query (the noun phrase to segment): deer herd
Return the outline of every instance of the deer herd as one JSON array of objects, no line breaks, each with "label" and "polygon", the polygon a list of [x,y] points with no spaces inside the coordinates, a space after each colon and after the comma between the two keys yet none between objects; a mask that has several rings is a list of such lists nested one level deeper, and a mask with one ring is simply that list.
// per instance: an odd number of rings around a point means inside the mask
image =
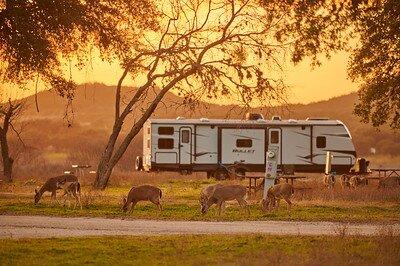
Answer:
[{"label": "deer herd", "polygon": [[[349,188],[354,189],[360,187],[366,186],[370,183],[367,177],[360,175],[349,175],[343,174],[340,178],[340,184],[343,189]],[[396,176],[386,176],[388,177],[381,178],[378,183],[378,188],[388,188],[395,187],[400,185],[400,179]],[[325,186],[332,189],[335,186],[336,180],[334,175],[325,175],[323,181]]]},{"label": "deer herd", "polygon": [[[201,191],[199,200],[202,214],[206,214],[210,207],[215,204],[218,209],[218,213],[221,214],[222,208],[225,208],[225,202],[228,201],[236,200],[241,207],[245,209],[248,214],[251,213],[246,199],[247,195],[247,187],[240,185],[232,185],[216,184],[207,186]],[[77,177],[71,174],[66,174],[48,179],[45,183],[39,190],[35,190],[34,201],[36,205],[40,200],[44,192],[50,192],[52,201],[57,201],[56,194],[58,190],[62,190],[65,204],[67,197],[74,198],[75,202],[74,209],[78,204],[82,210],[80,183]],[[161,189],[157,187],[149,185],[133,186],[128,193],[127,197],[123,198],[122,207],[122,211],[126,212],[130,212],[139,201],[149,201],[157,206],[158,210],[162,211],[161,199],[163,194]],[[292,204],[290,200],[294,190],[292,186],[288,184],[280,184],[272,186],[268,191],[268,200],[262,204],[264,210],[270,210],[279,206],[279,201],[282,197],[288,203],[289,209]]]},{"label": "deer herd", "polygon": [[[225,208],[225,202],[235,200],[249,215],[250,211],[246,200],[247,194],[247,187],[240,185],[214,184],[206,187],[201,191],[199,201],[201,208],[201,213],[205,214],[214,203],[218,209],[219,216],[223,208]],[[72,174],[66,174],[48,179],[45,183],[39,190],[35,190],[34,201],[36,205],[40,200],[44,192],[50,192],[52,201],[58,201],[56,197],[57,190],[62,190],[65,205],[67,198],[73,198],[75,201],[74,209],[78,204],[82,210],[81,195],[81,186],[76,176]],[[157,206],[158,210],[162,211],[161,199],[163,194],[161,189],[157,187],[149,185],[133,186],[128,193],[127,197],[123,198],[122,207],[122,212],[130,212],[139,201],[149,201]],[[276,184],[269,188],[266,195],[261,202],[261,208],[265,211],[269,211],[279,207],[279,202],[282,198],[286,202],[290,211],[292,205],[291,198],[294,193],[294,187],[287,183],[283,182]],[[368,185],[368,181],[365,177],[354,175],[355,176],[342,175],[340,178],[342,188],[356,188],[362,186]],[[394,187],[392,185],[397,185],[399,181],[394,177],[390,177],[379,180],[378,188]],[[326,187],[333,188],[335,184],[335,177],[332,175],[325,175],[323,181]],[[263,185],[258,186],[259,191]]]}]

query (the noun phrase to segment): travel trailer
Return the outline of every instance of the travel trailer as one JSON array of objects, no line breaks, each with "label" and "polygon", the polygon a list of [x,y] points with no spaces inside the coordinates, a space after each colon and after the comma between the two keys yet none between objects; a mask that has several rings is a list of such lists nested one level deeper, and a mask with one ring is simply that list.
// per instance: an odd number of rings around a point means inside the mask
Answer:
[{"label": "travel trailer", "polygon": [[246,120],[197,119],[187,119],[179,117],[175,119],[151,119],[146,122],[143,128],[143,157],[136,158],[136,169],[147,171],[173,171],[185,173],[192,172],[207,172],[208,176],[213,176],[219,179],[227,178],[231,169],[238,173],[251,172],[265,172],[266,153],[270,146],[279,147],[278,170],[292,169],[296,172],[307,172],[324,173],[326,152],[330,151],[333,156],[332,163],[332,170],[338,174],[347,173],[356,161],[356,153],[349,130],[341,121],[321,118],[309,118],[305,120],[283,120],[275,116],[270,120],[266,120],[260,115],[253,114],[248,116]]}]

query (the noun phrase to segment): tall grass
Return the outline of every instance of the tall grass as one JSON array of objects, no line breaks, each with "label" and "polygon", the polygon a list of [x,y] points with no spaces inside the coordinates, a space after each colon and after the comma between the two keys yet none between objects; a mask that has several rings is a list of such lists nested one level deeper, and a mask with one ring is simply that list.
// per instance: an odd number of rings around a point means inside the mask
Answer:
[{"label": "tall grass", "polygon": [[338,185],[333,189],[329,189],[317,182],[314,182],[313,186],[307,188],[299,187],[297,190],[295,184],[295,189],[294,200],[301,201],[309,201],[332,202],[342,201],[345,202],[387,202],[400,203],[400,187],[389,189],[378,189],[377,184],[371,183],[367,186],[363,187],[359,187],[355,189],[346,188],[342,188]]}]

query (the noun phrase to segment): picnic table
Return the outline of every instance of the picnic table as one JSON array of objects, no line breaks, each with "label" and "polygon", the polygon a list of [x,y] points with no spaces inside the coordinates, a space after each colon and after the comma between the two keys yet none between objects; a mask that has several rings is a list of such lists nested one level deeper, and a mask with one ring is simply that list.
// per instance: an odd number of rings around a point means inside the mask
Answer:
[{"label": "picnic table", "polygon": [[247,186],[250,196],[252,193],[252,191],[253,189],[255,194],[257,192],[257,188],[262,182],[259,184],[257,184],[257,180],[262,179],[262,181],[264,180],[264,176],[249,176],[247,175],[244,177],[249,179],[249,185]]},{"label": "picnic table", "polygon": [[[393,175],[399,178],[400,178],[400,168],[371,168],[373,169],[369,169],[374,172],[378,172],[378,177],[375,178],[378,179],[383,178],[392,176]],[[380,175],[382,174],[383,176]]]},{"label": "picnic table", "polygon": [[290,175],[284,175],[280,176],[277,177],[281,178],[286,179],[286,183],[290,183],[288,182],[290,178],[291,181],[292,186],[294,184],[294,180],[299,179],[303,179],[307,178],[306,176],[302,176]]},{"label": "picnic table", "polygon": [[[262,184],[264,180],[264,176],[258,175],[246,175],[245,178],[249,179],[249,184],[247,187],[250,195],[252,194],[252,190],[253,190],[255,194],[257,192],[257,188]],[[295,179],[305,179],[306,177],[306,176],[286,175],[278,175],[278,179],[285,179],[288,184],[290,179],[292,186],[293,184]],[[257,182],[260,178],[261,180],[261,182],[257,184]]]}]

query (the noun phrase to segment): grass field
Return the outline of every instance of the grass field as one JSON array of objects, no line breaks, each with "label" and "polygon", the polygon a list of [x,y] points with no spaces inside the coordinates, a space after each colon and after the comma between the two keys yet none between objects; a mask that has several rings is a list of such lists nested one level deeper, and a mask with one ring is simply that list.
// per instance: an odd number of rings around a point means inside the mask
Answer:
[{"label": "grass field", "polygon": [[75,264],[102,264],[169,265],[176,265],[184,263],[188,265],[218,264],[241,265],[339,265],[400,265],[400,238],[393,236],[390,232],[374,237],[352,237],[339,235],[334,237],[276,236],[253,235],[231,236],[220,235],[210,236],[170,236],[136,237],[105,237],[50,239],[0,240],[0,265],[24,265]]},{"label": "grass field", "polygon": [[[33,205],[33,192],[35,185],[28,182],[22,183],[17,183],[12,186],[3,186],[0,191],[0,214],[13,214],[20,215],[24,214],[39,215],[68,216],[124,217],[139,218],[189,220],[262,220],[329,221],[376,222],[400,222],[400,190],[378,190],[372,187],[355,190],[345,190],[338,188],[332,191],[320,187],[314,183],[306,184],[314,189],[296,190],[293,201],[295,205],[290,212],[283,201],[279,210],[267,213],[261,211],[259,203],[261,194],[248,200],[251,205],[251,214],[249,215],[239,208],[237,203],[228,203],[225,213],[220,216],[216,214],[215,208],[211,208],[210,212],[205,215],[201,215],[198,200],[201,189],[216,181],[190,177],[173,180],[157,180],[152,182],[163,190],[163,205],[164,209],[161,213],[156,210],[155,206],[148,203],[139,203],[130,214],[125,214],[120,210],[122,198],[130,190],[130,185],[123,184],[111,186],[104,191],[92,191],[89,185],[85,185],[82,190],[83,210],[73,208],[56,203],[52,204],[47,194],[38,205]],[[305,185],[300,183],[294,185],[297,187]]]}]

